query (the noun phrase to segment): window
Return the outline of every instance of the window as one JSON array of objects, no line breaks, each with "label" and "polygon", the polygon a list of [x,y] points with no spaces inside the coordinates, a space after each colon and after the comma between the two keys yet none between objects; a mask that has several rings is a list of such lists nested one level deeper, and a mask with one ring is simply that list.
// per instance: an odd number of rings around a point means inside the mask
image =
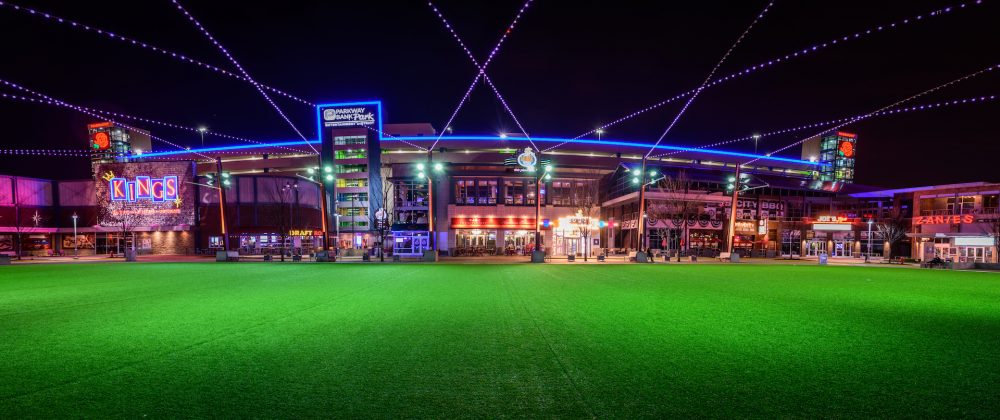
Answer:
[{"label": "window", "polygon": [[363,202],[368,201],[368,193],[339,193],[337,196],[337,200],[340,202]]},{"label": "window", "polygon": [[348,173],[354,173],[367,172],[367,165],[363,164],[345,164],[343,165],[335,165],[334,171],[339,174]]},{"label": "window", "polygon": [[339,150],[335,151],[335,159],[352,159],[367,158],[367,151],[364,149],[348,149],[344,150]]},{"label": "window", "polygon": [[342,207],[337,209],[337,213],[342,216],[352,217],[355,216],[367,216],[369,210],[365,207]]},{"label": "window", "polygon": [[455,180],[454,186],[455,190],[455,203],[462,205],[497,205],[498,183],[496,179],[472,178],[461,178]]},{"label": "window", "polygon": [[552,182],[552,193],[551,204],[559,206],[587,207],[596,205],[597,197],[593,196],[597,193],[593,188],[595,184],[593,180],[578,180],[574,181],[564,180]]},{"label": "window", "polygon": [[339,136],[334,138],[334,144],[339,146],[346,145],[362,145],[366,144],[366,136]]},{"label": "window", "polygon": [[368,179],[362,178],[356,179],[337,179],[336,184],[337,188],[363,188],[368,186]]}]

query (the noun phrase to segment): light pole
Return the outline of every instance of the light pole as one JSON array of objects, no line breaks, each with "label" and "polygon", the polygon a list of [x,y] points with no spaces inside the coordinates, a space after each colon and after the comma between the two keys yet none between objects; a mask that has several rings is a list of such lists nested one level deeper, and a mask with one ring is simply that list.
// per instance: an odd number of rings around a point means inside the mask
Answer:
[{"label": "light pole", "polygon": [[[646,171],[646,161],[644,157],[641,164],[641,168],[632,170],[632,184],[639,184],[639,210],[637,216],[637,224],[636,228],[637,234],[637,255],[644,252],[646,220],[647,219],[645,197],[646,187],[662,180],[664,178],[655,178],[658,174],[656,170]],[[651,258],[647,254],[646,258]]]},{"label": "light pole", "polygon": [[870,217],[867,222],[868,228],[868,241],[867,246],[866,261],[871,257],[872,251],[872,231],[873,221]]},{"label": "light pole", "polygon": [[759,140],[762,136],[756,133],[752,135],[752,139],[754,140],[754,154],[758,154],[758,144]]},{"label": "light pole", "polygon": [[204,136],[207,131],[207,127],[198,127],[197,130],[199,132],[201,140],[201,146],[203,149],[205,145],[204,142]]},{"label": "light pole", "polygon": [[77,231],[77,226],[78,216],[75,211],[72,216],[74,232],[74,259],[78,259],[78,247],[79,243]]},{"label": "light pole", "polygon": [[[427,155],[427,164],[421,163],[415,164],[418,171],[418,177],[427,181],[428,189],[428,228],[430,250],[437,254],[438,248],[436,239],[434,209],[434,196],[433,175],[442,173],[444,170],[444,166],[441,162],[432,162],[432,152],[429,151]],[[429,168],[431,172],[426,174],[425,170]]]},{"label": "light pole", "polygon": [[598,136],[598,141],[600,141],[602,136],[603,135],[605,131],[602,129],[598,128],[595,132]]}]

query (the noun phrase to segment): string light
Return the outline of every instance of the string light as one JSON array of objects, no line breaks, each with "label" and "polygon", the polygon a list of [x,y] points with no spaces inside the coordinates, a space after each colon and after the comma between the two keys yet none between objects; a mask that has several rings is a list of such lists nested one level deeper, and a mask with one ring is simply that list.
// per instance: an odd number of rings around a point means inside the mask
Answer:
[{"label": "string light", "polygon": [[[488,55],[486,60],[481,65],[477,65],[478,71],[472,82],[466,90],[462,98],[444,126],[450,127],[455,117],[467,101],[480,78],[486,76],[485,71],[488,66],[495,57],[503,43],[512,32],[518,22],[533,0],[527,0],[518,11],[512,22],[506,29],[497,43]],[[434,6],[432,2],[427,2],[432,8],[445,23],[448,30],[452,33],[454,37],[458,38],[457,34],[452,29],[438,9]],[[440,140],[444,133],[443,129],[429,149],[433,149]],[[463,42],[459,41],[463,48],[467,53],[475,61],[474,57],[471,53],[465,46]]]},{"label": "string light", "polygon": [[[471,61],[474,66],[480,71],[483,78],[494,93],[497,98],[519,128],[526,137],[535,150],[540,150],[529,135],[495,85],[485,72],[485,68],[480,65],[478,61],[455,30],[454,30],[449,22],[435,5],[429,1],[429,5]],[[528,4],[526,3],[519,12],[514,21],[515,25],[520,18]],[[478,81],[479,75],[477,75],[476,81]],[[513,28],[513,24],[509,27]]]},{"label": "string light", "polygon": [[[177,60],[191,64],[252,84],[252,81],[240,75],[219,67],[196,60],[183,54],[160,48],[148,43],[144,42],[109,31],[98,28],[27,7],[16,5],[8,2],[0,1],[0,6],[43,18],[48,21],[54,22],[97,34],[124,43],[149,50]],[[261,88],[314,108],[315,104],[291,94],[267,85],[259,84]]]},{"label": "string light", "polygon": [[[97,113],[154,124],[187,131],[199,132],[199,128],[185,126],[178,124],[166,122],[115,112],[80,106],[80,108],[86,110]],[[209,130],[205,130],[205,134],[213,135],[219,137],[257,144],[266,145],[266,143],[230,135]],[[9,81],[0,79],[1,84],[41,97],[45,97],[45,95]],[[282,146],[276,146],[295,152],[301,153],[303,151]],[[60,105],[57,103],[52,103],[52,105]]]},{"label": "string light", "polygon": [[[941,16],[959,9],[965,9],[969,6],[982,5],[982,0],[977,0],[973,2],[961,3],[956,6],[948,6],[927,13],[887,24],[873,26],[868,29],[832,39],[828,42],[818,43],[804,49],[763,61],[759,64],[748,67],[742,70],[713,80],[704,87],[709,88],[728,81],[777,64],[846,42],[859,39],[872,34],[914,23],[929,20],[925,18]],[[687,96],[694,94],[699,89],[695,88],[628,114],[604,125],[581,134],[572,139],[578,139],[592,134],[598,130],[602,130],[673,102]]]},{"label": "string light", "polygon": [[424,151],[428,151],[428,149],[398,138],[382,131],[371,127],[365,126],[366,128],[374,133],[381,135],[382,137],[386,137],[392,140],[399,141],[405,143],[418,149]]},{"label": "string light", "polygon": [[[11,98],[32,102],[49,104],[68,108],[102,120],[110,121],[127,129],[142,132],[149,135],[151,139],[156,140],[183,150],[188,150],[190,149],[167,140],[151,134],[146,131],[121,122],[107,116],[61,100],[30,89],[17,85],[21,89],[38,97],[36,98],[0,93],[0,97]],[[210,157],[196,152],[192,152],[208,159],[212,159]],[[7,85],[10,86],[15,84],[8,82]]]},{"label": "string light", "polygon": [[[955,84],[965,81],[996,69],[1000,68],[1000,65],[994,65],[943,84],[895,102],[891,104],[861,116],[828,128],[820,132],[797,141],[771,152],[764,156],[770,156],[801,144],[813,137],[819,136],[829,131],[835,130],[852,123],[869,118],[880,112],[896,107],[901,104],[926,95]],[[751,164],[761,159],[761,156],[744,163]]]},{"label": "string light", "polygon": [[239,71],[258,91],[296,133],[314,152],[319,153],[308,141],[308,140],[266,92],[257,81],[253,79],[250,75],[229,52],[222,44],[218,42],[204,26],[196,19],[176,0],[172,0],[172,3],[198,28],[200,32],[212,42],[228,59]]},{"label": "string light", "polygon": [[772,1],[767,4],[763,10],[742,33],[711,70],[701,84],[691,96],[647,153],[643,158],[648,158],[650,155],[678,122],[685,112],[704,89],[719,68],[725,61],[732,52],[742,41],[754,26],[763,18],[774,3]]},{"label": "string light", "polygon": [[29,156],[65,157],[92,157],[93,152],[89,150],[56,149],[0,149],[0,155]]},{"label": "string light", "polygon": [[[971,103],[975,103],[988,102],[997,99],[997,95],[991,95],[945,101],[936,103],[899,108],[892,109],[874,113],[870,117],[893,115],[908,112],[929,110],[938,108]],[[806,129],[826,126],[849,121],[857,121],[866,114],[856,115],[857,116],[848,117],[802,125],[764,133],[757,135],[761,138],[799,131]],[[753,135],[717,142],[702,146],[697,147],[694,149],[706,149],[746,141],[754,140],[754,135]],[[687,151],[672,151],[667,153],[652,156],[652,158],[658,158],[671,156],[685,152]]]}]

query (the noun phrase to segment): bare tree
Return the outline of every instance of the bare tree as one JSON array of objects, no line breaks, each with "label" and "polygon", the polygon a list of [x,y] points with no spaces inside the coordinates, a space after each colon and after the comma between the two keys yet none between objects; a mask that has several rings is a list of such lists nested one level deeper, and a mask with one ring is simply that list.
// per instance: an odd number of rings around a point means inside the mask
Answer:
[{"label": "bare tree", "polygon": [[277,228],[280,241],[279,251],[280,255],[280,261],[284,261],[287,250],[286,245],[289,238],[289,232],[292,227],[292,203],[295,198],[294,191],[290,190],[290,183],[282,184],[276,178],[267,183],[269,187],[264,190],[267,195],[267,202],[278,204],[268,207],[265,213],[272,226]]},{"label": "bare tree", "polygon": [[136,248],[134,231],[136,227],[147,225],[149,213],[149,210],[134,206],[126,201],[110,201],[105,205],[99,206],[99,223],[103,226],[107,226],[114,227],[120,234],[119,242],[131,236],[132,242],[131,251],[135,251]]},{"label": "bare tree", "polygon": [[1000,264],[1000,212],[992,214],[992,217],[982,220],[987,224],[987,228],[993,238],[994,246],[994,259]]},{"label": "bare tree", "polygon": [[[658,193],[655,202],[651,202],[647,207],[647,215],[656,220],[663,220],[678,219],[682,221],[680,228],[685,250],[690,251],[689,230],[688,221],[698,216],[703,207],[701,192],[690,190],[690,181],[685,171],[681,171],[675,176],[665,176],[658,181],[656,185]],[[681,259],[681,249],[677,251],[677,262]]]},{"label": "bare tree", "polygon": [[877,231],[882,235],[888,246],[885,254],[887,259],[891,259],[893,246],[905,237],[907,230],[907,225],[902,214],[898,209],[894,209],[888,216],[876,224]]},{"label": "bare tree", "polygon": [[381,191],[383,207],[375,212],[375,219],[376,229],[378,233],[378,252],[380,261],[384,261],[385,240],[395,220],[396,189],[393,181],[386,176],[382,183],[382,191]]},{"label": "bare tree", "polygon": [[[580,214],[589,220],[595,220],[600,218],[600,203],[601,179],[602,171],[593,169],[586,171],[589,178],[583,182],[584,187],[580,191],[580,195],[577,200],[578,206],[578,210]],[[584,261],[587,261],[592,245],[592,231],[589,225],[586,227],[581,227],[580,231],[580,235],[584,242],[583,247],[583,251]]]}]

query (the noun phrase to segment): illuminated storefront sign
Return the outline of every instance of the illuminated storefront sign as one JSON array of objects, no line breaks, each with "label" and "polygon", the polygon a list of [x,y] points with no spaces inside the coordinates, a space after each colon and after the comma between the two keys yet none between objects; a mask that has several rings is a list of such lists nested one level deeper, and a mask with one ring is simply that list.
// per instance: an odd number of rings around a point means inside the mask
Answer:
[{"label": "illuminated storefront sign", "polygon": [[[451,218],[451,228],[456,229],[516,229],[533,230],[535,227],[535,219],[532,217],[523,217],[509,216],[505,217],[487,216],[459,216]],[[543,225],[543,228],[548,227]]]},{"label": "illuminated storefront sign", "polygon": [[150,201],[156,203],[160,203],[170,201],[174,201],[178,199],[178,176],[166,176],[162,178],[152,178],[148,176],[136,176],[134,181],[129,181],[125,178],[116,177],[108,179],[109,185],[109,197],[111,201],[126,201],[130,202],[145,201]]},{"label": "illuminated storefront sign", "polygon": [[839,216],[833,216],[826,215],[822,216],[818,216],[814,223],[849,223],[849,219],[847,217]]},{"label": "illuminated storefront sign", "polygon": [[974,216],[967,214],[965,215],[949,215],[927,216],[915,216],[913,219],[913,225],[936,224],[969,224],[974,223]]},{"label": "illuminated storefront sign", "polygon": [[537,157],[533,151],[529,148],[525,148],[523,152],[517,156],[517,161],[518,165],[530,171],[534,169],[537,164]]},{"label": "illuminated storefront sign", "polygon": [[361,103],[347,106],[332,106],[321,109],[322,122],[324,127],[342,128],[353,127],[368,127],[375,128],[379,111],[377,103],[365,104]]},{"label": "illuminated storefront sign", "polygon": [[297,230],[289,230],[289,236],[322,236],[323,234],[322,230],[306,230],[301,229]]}]

